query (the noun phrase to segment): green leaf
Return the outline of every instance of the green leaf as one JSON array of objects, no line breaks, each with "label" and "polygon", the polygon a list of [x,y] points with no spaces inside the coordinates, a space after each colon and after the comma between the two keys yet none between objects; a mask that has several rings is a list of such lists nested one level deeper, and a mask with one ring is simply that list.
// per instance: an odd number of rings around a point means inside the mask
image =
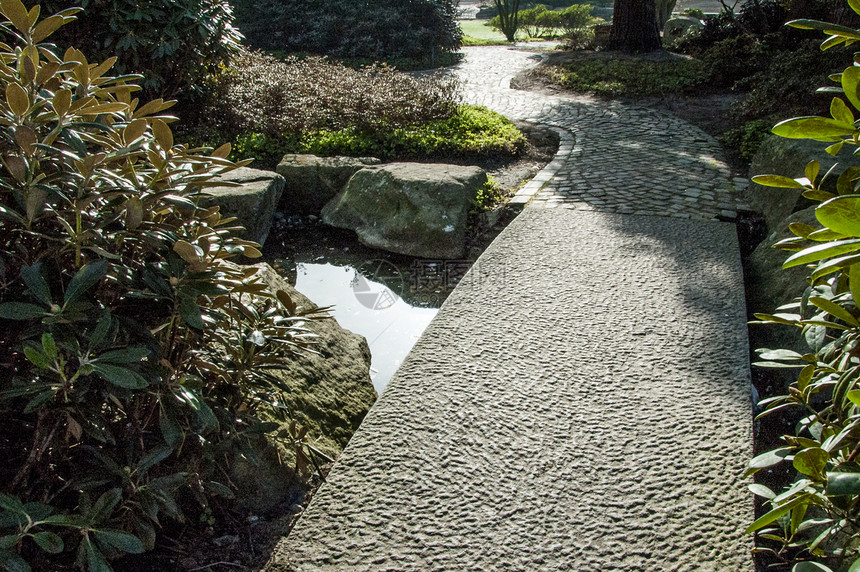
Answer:
[{"label": "green leaf", "polygon": [[858,558],[852,563],[847,572],[860,572],[860,558]]},{"label": "green leaf", "polygon": [[799,472],[803,474],[815,477],[822,474],[829,460],[830,456],[828,452],[820,448],[807,448],[797,453],[794,458],[793,463],[794,468]]},{"label": "green leaf", "polygon": [[822,225],[840,234],[851,237],[860,236],[860,195],[842,195],[829,200],[818,206],[815,210],[816,217]]},{"label": "green leaf", "polygon": [[825,148],[825,152],[832,156],[836,156],[843,146],[845,142],[840,141]]},{"label": "green leaf", "polygon": [[785,457],[791,454],[794,449],[789,447],[780,448],[766,452],[757,456],[750,461],[749,466],[750,469],[761,469],[775,465],[784,460]]},{"label": "green leaf", "polygon": [[47,307],[51,307],[52,301],[50,290],[40,271],[42,265],[38,264],[22,267],[21,272],[21,276],[31,295],[37,300]]},{"label": "green leaf", "polygon": [[57,554],[62,552],[64,548],[64,543],[60,536],[52,532],[46,531],[35,533],[32,537],[36,544],[45,551],[52,554]]},{"label": "green leaf", "polygon": [[822,564],[810,561],[801,561],[794,565],[791,572],[833,572],[832,569]]},{"label": "green leaf", "polygon": [[800,360],[804,357],[799,353],[792,350],[782,349],[772,350],[764,348],[757,350],[759,354],[759,358],[766,360]]},{"label": "green leaf", "polygon": [[799,391],[804,392],[808,386],[812,379],[815,371],[815,367],[813,364],[809,364],[802,369],[798,376],[797,387]]},{"label": "green leaf", "polygon": [[860,251],[860,240],[856,239],[848,239],[839,241],[818,244],[800,251],[789,257],[783,265],[783,269],[794,267],[828,258],[845,254],[851,252]]},{"label": "green leaf", "polygon": [[114,572],[99,549],[92,540],[89,535],[86,535],[84,539],[84,543],[86,554],[86,559],[89,571],[90,572]]},{"label": "green leaf", "polygon": [[817,352],[821,350],[826,343],[826,333],[827,327],[823,325],[812,325],[805,327],[803,334],[807,344],[813,351]]},{"label": "green leaf", "polygon": [[176,396],[183,402],[195,410],[199,421],[206,426],[214,429],[218,427],[218,421],[211,409],[195,392],[185,387],[180,386],[177,390]]},{"label": "green leaf", "polygon": [[75,300],[87,290],[98,282],[107,274],[108,264],[106,260],[102,259],[86,265],[81,268],[72,279],[69,284],[64,297],[64,305]]},{"label": "green leaf", "polygon": [[0,550],[0,567],[6,572],[31,572],[31,568],[25,560],[15,553],[7,550]]},{"label": "green leaf", "polygon": [[854,264],[848,268],[849,286],[856,306],[860,308],[860,264]]},{"label": "green leaf", "polygon": [[805,495],[795,498],[789,502],[773,509],[755,521],[745,530],[745,534],[749,534],[754,532],[775,521],[792,510],[795,507],[808,502],[810,495],[806,494]]},{"label": "green leaf", "polygon": [[827,474],[827,479],[825,491],[828,496],[852,495],[856,495],[860,494],[860,473],[838,473],[832,472]]},{"label": "green leaf", "polygon": [[145,456],[137,465],[135,469],[135,473],[143,474],[147,473],[151,468],[168,457],[173,453],[173,448],[168,446],[162,446],[155,449]]},{"label": "green leaf", "polygon": [[7,302],[0,304],[0,318],[15,320],[25,320],[43,317],[50,314],[43,308],[33,304],[18,302]]},{"label": "green leaf", "polygon": [[182,316],[186,323],[193,328],[200,330],[204,329],[204,324],[199,306],[197,304],[195,299],[191,297],[185,297],[181,300],[179,309]]},{"label": "green leaf", "polygon": [[808,163],[805,168],[804,173],[806,178],[813,184],[817,178],[820,171],[821,166],[819,161],[813,160]]},{"label": "green leaf", "polygon": [[825,298],[813,296],[810,295],[809,302],[815,306],[823,310],[832,316],[843,321],[844,322],[855,327],[860,326],[860,322],[847,310],[841,306]]},{"label": "green leaf", "polygon": [[805,188],[807,187],[794,179],[779,175],[756,175],[750,179],[755,183],[764,186],[784,188]]},{"label": "green leaf", "polygon": [[[860,15],[860,0],[848,0],[848,3],[852,10],[859,15]],[[852,564],[852,569],[848,572],[853,572],[853,566]],[[854,563],[857,564],[860,560]]]},{"label": "green leaf", "polygon": [[774,492],[764,485],[756,483],[748,485],[749,490],[754,494],[761,497],[768,499],[772,499],[776,496]]},{"label": "green leaf", "polygon": [[23,351],[26,357],[32,364],[41,369],[49,370],[53,370],[54,364],[51,360],[40,351],[33,346],[29,345],[24,345]]},{"label": "green leaf", "polygon": [[100,542],[104,543],[124,552],[134,554],[139,554],[145,552],[145,547],[143,543],[139,538],[132,534],[117,530],[107,529],[96,529],[94,532],[96,537]]},{"label": "green leaf", "polygon": [[94,371],[107,381],[117,386],[128,389],[141,389],[148,386],[148,382],[141,375],[130,369],[124,367],[98,362],[92,364]]},{"label": "green leaf", "polygon": [[818,30],[830,35],[838,35],[843,36],[849,39],[860,39],[860,34],[854,29],[844,26],[816,20],[804,19],[798,19],[786,23],[786,25],[800,29]]},{"label": "green leaf", "polygon": [[[833,119],[843,123],[854,124],[854,117],[852,112],[842,99],[836,97],[831,100],[830,111]],[[814,180],[814,178],[810,178],[810,180]]]},{"label": "green leaf", "polygon": [[98,322],[89,339],[89,345],[90,351],[98,346],[104,339],[110,330],[112,323],[112,317],[109,309],[105,308]]},{"label": "green leaf", "polygon": [[855,109],[860,109],[860,94],[858,94],[858,85],[860,85],[860,67],[852,66],[844,70],[841,76],[841,85],[846,96]]},{"label": "green leaf", "polygon": [[801,117],[786,120],[779,123],[772,129],[773,133],[784,138],[803,139],[812,139],[820,141],[836,141],[842,137],[853,136],[857,130],[853,125],[832,119],[820,117]]},{"label": "green leaf", "polygon": [[58,349],[55,342],[53,336],[47,332],[43,333],[41,341],[43,350],[48,359],[53,362],[57,360],[58,356]]},{"label": "green leaf", "polygon": [[94,504],[89,512],[86,516],[93,525],[107,520],[111,515],[114,508],[122,498],[122,489],[118,488],[113,488],[102,494]]}]

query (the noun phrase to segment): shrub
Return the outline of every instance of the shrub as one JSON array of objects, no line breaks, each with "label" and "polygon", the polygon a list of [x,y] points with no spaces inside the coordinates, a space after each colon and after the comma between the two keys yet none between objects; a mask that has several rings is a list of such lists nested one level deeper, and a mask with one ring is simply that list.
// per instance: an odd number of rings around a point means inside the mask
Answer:
[{"label": "shrub", "polygon": [[232,68],[218,82],[211,107],[206,108],[200,118],[208,118],[206,128],[216,128],[234,136],[243,132],[261,132],[273,136],[321,129],[336,130],[350,127],[363,131],[384,127],[392,128],[450,116],[456,109],[457,84],[438,76],[415,78],[399,73],[386,65],[373,65],[357,71],[338,63],[314,57],[302,59],[292,57],[283,62],[258,52],[244,52],[236,59]]},{"label": "shrub", "polygon": [[685,59],[667,62],[651,62],[628,59],[607,59],[589,58],[547,68],[546,72],[553,81],[568,89],[582,93],[593,93],[605,96],[649,96],[688,92],[706,86],[708,78],[706,67],[700,61]]},{"label": "shrub", "polygon": [[218,497],[231,497],[230,464],[240,451],[251,459],[264,443],[261,436],[278,426],[260,422],[255,413],[271,405],[282,387],[266,373],[308,344],[300,312],[284,292],[270,293],[250,272],[226,262],[236,256],[259,257],[258,245],[234,238],[235,227],[214,208],[198,209],[196,201],[217,175],[240,166],[225,159],[229,145],[212,152],[176,144],[165,111],[172,104],[159,99],[143,104],[131,96],[137,90],[128,77],[106,76],[114,60],[94,65],[81,52],[71,48],[58,57],[45,42],[52,30],[70,21],[75,9],[39,21],[37,8],[29,12],[19,0],[0,0],[6,44],[0,46],[0,137],[3,143],[0,176],[0,318],[4,334],[0,350],[0,452],[6,462],[0,467],[0,565],[8,570],[59,569],[75,560],[78,567],[110,571],[107,560],[152,548],[160,526],[218,508]]},{"label": "shrub", "polygon": [[[752,492],[764,498],[769,509],[746,529],[778,544],[776,548],[760,547],[756,550],[771,553],[778,559],[796,563],[792,570],[845,570],[860,567],[860,464],[857,457],[860,452],[860,363],[857,354],[860,326],[860,170],[848,167],[836,181],[836,194],[823,190],[819,162],[813,161],[806,166],[805,176],[794,179],[772,175],[753,177],[756,183],[776,187],[802,189],[804,197],[820,203],[814,211],[821,228],[795,222],[789,227],[794,235],[776,245],[793,253],[782,267],[807,266],[811,271],[806,291],[792,303],[778,309],[776,314],[756,314],[761,323],[796,326],[811,350],[805,354],[783,349],[758,349],[762,366],[795,368],[800,372],[787,394],[766,399],[759,404],[767,408],[761,416],[794,407],[803,416],[792,434],[784,435],[785,446],[760,454],[750,462],[749,474],[789,461],[798,474],[796,481],[784,491],[773,491],[761,484],[751,485]],[[835,77],[842,95],[832,98],[828,117],[801,117],[781,122],[772,131],[783,137],[812,139],[827,144],[826,152],[836,157],[845,145],[857,146],[860,133],[855,121],[859,108],[860,69],[854,64]],[[854,43],[860,32],[809,20],[793,21],[794,27],[823,30],[829,36],[821,48]]]},{"label": "shrub", "polygon": [[262,166],[273,168],[286,152],[307,152],[326,155],[373,155],[383,158],[412,158],[424,156],[481,155],[492,153],[514,154],[523,148],[524,138],[505,118],[488,110],[458,105],[458,85],[440,75],[417,78],[397,72],[388,66],[376,65],[357,70],[319,58],[289,59],[283,63],[261,53],[246,53],[237,59],[235,66],[216,87],[216,96],[210,106],[198,108],[199,121],[208,130],[194,135],[205,142],[214,128],[222,137],[234,141],[235,157],[256,157]]},{"label": "shrub", "polygon": [[727,147],[734,150],[744,159],[748,161],[752,160],[761,145],[770,132],[770,128],[773,124],[773,121],[764,119],[758,119],[744,123],[741,127],[726,131],[721,137],[721,142]]},{"label": "shrub", "polygon": [[456,11],[453,0],[375,0],[364,2],[333,0],[235,0],[236,22],[252,48],[310,52],[345,57],[361,57],[379,59],[402,57],[421,59],[434,59],[442,52],[459,49],[461,34],[455,20]]},{"label": "shrub", "polygon": [[[74,46],[100,62],[114,56],[118,58],[114,68],[121,74],[138,73],[143,75],[142,85],[149,97],[173,97],[183,91],[192,90],[207,76],[229,62],[232,55],[238,48],[241,36],[233,25],[232,11],[227,0],[152,0],[145,2],[133,0],[42,0],[38,3],[47,14],[75,6],[83,7],[85,11],[74,24],[61,28],[52,40],[62,47]],[[28,5],[35,5],[34,0],[28,0]]]},{"label": "shrub", "polygon": [[[545,19],[541,17],[548,12],[549,12],[545,4],[539,4],[532,8],[519,11],[519,27],[531,38],[543,36],[547,33],[547,28],[552,28],[552,25],[545,25]],[[490,25],[500,30],[500,24],[499,17],[497,16],[490,21]]]}]

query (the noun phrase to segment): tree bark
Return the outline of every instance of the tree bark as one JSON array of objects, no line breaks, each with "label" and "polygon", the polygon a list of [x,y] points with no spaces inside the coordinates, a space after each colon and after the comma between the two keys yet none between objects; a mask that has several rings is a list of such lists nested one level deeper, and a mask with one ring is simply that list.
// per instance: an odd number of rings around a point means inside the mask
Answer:
[{"label": "tree bark", "polygon": [[615,0],[611,31],[608,49],[621,51],[627,53],[645,53],[663,49],[657,25],[656,17],[655,0]]}]

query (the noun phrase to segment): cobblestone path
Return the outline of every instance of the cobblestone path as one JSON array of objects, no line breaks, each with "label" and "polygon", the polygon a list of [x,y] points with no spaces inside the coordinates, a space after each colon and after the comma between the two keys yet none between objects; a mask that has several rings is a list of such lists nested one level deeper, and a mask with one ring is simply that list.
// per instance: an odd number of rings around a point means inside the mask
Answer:
[{"label": "cobblestone path", "polygon": [[532,55],[502,48],[473,48],[458,71],[467,79],[468,97],[514,117],[549,123],[566,135],[558,157],[532,186],[536,198],[493,242],[453,292],[384,391],[290,535],[280,542],[266,568],[267,572],[342,571],[645,571],[721,572],[753,570],[750,539],[741,532],[754,519],[751,495],[740,477],[751,454],[752,436],[748,348],[741,267],[734,224],[710,219],[733,216],[736,203],[713,140],[680,120],[653,111],[579,99],[564,99],[508,90],[509,75],[519,66],[533,65]]},{"label": "cobblestone path", "polygon": [[739,206],[729,168],[721,159],[719,145],[710,135],[682,120],[663,112],[585,97],[557,97],[510,89],[510,81],[517,72],[536,64],[542,57],[538,54],[490,46],[465,48],[467,58],[454,72],[463,80],[465,101],[489,107],[509,117],[553,126],[562,135],[562,146],[553,164],[519,195],[518,202],[526,202],[534,197],[533,205],[619,213],[713,219],[734,219]]}]

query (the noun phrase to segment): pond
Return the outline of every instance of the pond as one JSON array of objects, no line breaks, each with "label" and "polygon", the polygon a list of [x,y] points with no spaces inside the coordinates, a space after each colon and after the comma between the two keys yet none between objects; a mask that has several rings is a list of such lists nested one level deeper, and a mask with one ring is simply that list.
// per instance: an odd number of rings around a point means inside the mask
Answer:
[{"label": "pond", "polygon": [[437,312],[443,301],[472,264],[469,260],[444,261],[419,259],[370,248],[360,244],[353,232],[333,228],[323,224],[315,217],[291,217],[287,219],[277,216],[263,251],[264,259],[314,303],[321,307],[331,306],[331,313],[341,326],[366,338],[372,354],[371,376],[376,392],[381,393],[401,363]]}]

